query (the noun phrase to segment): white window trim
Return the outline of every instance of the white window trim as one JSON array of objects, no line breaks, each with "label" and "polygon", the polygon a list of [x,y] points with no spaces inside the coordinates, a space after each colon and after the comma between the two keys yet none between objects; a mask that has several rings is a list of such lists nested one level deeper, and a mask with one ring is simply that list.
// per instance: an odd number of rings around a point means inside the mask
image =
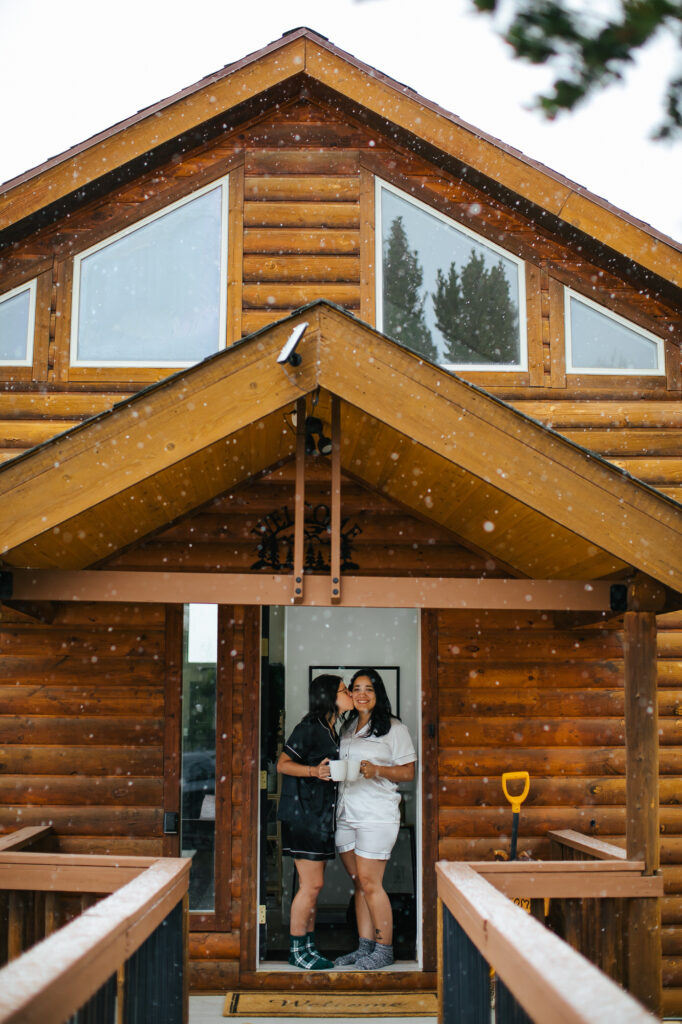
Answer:
[{"label": "white window trim", "polygon": [[[566,373],[579,374],[635,376],[666,376],[665,357],[663,340],[645,329],[617,314],[606,307],[565,286],[564,291],[564,309],[566,348]],[[648,369],[626,368],[615,368],[574,366],[572,348],[571,298],[573,298],[644,338],[655,343],[657,355],[657,367]]]},{"label": "white window trim", "polygon": [[160,367],[180,368],[195,365],[196,361],[148,360],[112,360],[98,361],[77,359],[79,322],[78,321],[81,264],[84,259],[126,236],[213,190],[221,188],[220,294],[218,351],[226,348],[227,313],[227,271],[229,180],[229,175],[216,180],[113,235],[96,244],[74,257],[71,326],[71,367],[95,368]]},{"label": "white window trim", "polygon": [[450,227],[516,264],[518,272],[519,323],[519,344],[520,358],[518,363],[444,363],[439,365],[448,370],[487,372],[528,372],[527,311],[524,261],[516,255],[492,242],[437,210],[380,178],[375,176],[375,271],[376,325],[378,330],[383,331],[383,232],[381,195],[382,189],[391,192],[446,224]]},{"label": "white window trim", "polygon": [[33,358],[35,323],[36,297],[37,282],[35,278],[27,283],[21,285],[6,293],[0,295],[0,305],[24,291],[29,291],[29,310],[26,343],[26,357],[21,359],[0,358],[0,366],[33,366]]}]

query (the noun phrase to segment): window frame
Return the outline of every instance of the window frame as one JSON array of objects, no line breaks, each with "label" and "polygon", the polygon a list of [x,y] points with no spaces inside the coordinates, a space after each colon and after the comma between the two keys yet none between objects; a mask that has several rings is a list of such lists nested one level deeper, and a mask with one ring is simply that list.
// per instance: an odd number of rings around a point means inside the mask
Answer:
[{"label": "window frame", "polygon": [[382,190],[389,191],[467,237],[514,263],[517,269],[519,347],[519,363],[438,363],[441,367],[449,371],[484,373],[507,373],[512,374],[529,373],[528,318],[526,286],[526,261],[509,250],[505,249],[438,210],[423,202],[379,176],[375,176],[375,279],[376,325],[378,330],[383,332],[383,245]]},{"label": "window frame", "polygon": [[7,292],[0,295],[0,305],[24,291],[29,291],[29,308],[26,341],[26,357],[22,359],[5,359],[0,357],[0,367],[33,367],[34,357],[37,287],[37,278],[33,277],[30,281],[21,284]]},{"label": "window frame", "polygon": [[[664,340],[632,321],[622,316],[605,306],[564,284],[564,318],[565,340],[566,374],[585,374],[605,376],[652,377],[666,377],[665,350]],[[657,356],[657,367],[652,369],[631,367],[625,368],[591,367],[575,366],[573,362],[572,328],[571,317],[571,302],[573,298],[645,339],[655,343]]]},{"label": "window frame", "polygon": [[147,368],[187,368],[202,360],[185,361],[169,360],[82,360],[77,358],[79,327],[80,279],[82,261],[99,251],[211,191],[221,188],[220,272],[218,345],[216,352],[223,350],[227,343],[227,300],[228,264],[229,178],[227,174],[188,194],[113,234],[74,256],[71,304],[71,325],[69,353],[69,366],[75,369],[94,369]]}]

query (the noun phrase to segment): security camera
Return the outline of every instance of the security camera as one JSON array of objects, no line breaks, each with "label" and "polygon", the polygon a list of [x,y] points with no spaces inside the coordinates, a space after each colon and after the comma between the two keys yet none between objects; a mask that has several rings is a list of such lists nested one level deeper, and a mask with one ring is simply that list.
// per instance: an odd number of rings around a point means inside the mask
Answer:
[{"label": "security camera", "polygon": [[293,366],[298,366],[301,362],[301,356],[295,350],[309,323],[305,322],[296,326],[293,330],[291,335],[283,347],[277,359],[278,364],[289,364]]}]

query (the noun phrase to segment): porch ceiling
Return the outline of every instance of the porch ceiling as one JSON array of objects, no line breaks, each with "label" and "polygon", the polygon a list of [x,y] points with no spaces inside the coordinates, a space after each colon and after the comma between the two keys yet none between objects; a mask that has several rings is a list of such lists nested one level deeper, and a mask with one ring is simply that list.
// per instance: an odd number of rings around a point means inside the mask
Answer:
[{"label": "porch ceiling", "polygon": [[[316,413],[329,424],[330,394],[341,397],[343,470],[451,531],[469,545],[486,552],[518,574],[538,578],[595,579],[634,567],[682,591],[682,507],[485,393],[400,347],[336,307],[318,303],[196,366],[178,374],[0,468],[0,528],[8,566],[76,568],[88,567],[294,454],[294,437],[282,416],[300,396],[321,388]],[[275,360],[294,325],[305,320],[309,325],[299,346],[301,366],[280,365]]]}]

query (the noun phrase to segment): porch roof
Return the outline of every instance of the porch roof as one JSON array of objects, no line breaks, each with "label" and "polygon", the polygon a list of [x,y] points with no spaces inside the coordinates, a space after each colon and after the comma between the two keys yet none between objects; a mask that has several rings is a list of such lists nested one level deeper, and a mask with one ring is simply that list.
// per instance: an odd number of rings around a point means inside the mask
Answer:
[{"label": "porch roof", "polygon": [[[463,541],[509,567],[510,573],[533,578],[594,579],[626,575],[631,568],[645,573],[674,590],[682,591],[682,506],[492,396],[394,342],[337,307],[320,301],[169,378],[0,467],[0,532],[6,566],[73,569],[88,567],[293,455],[295,439],[283,416],[299,397],[320,391],[315,414],[328,423],[332,394],[341,401],[341,461],[343,470],[460,537]],[[276,359],[296,324],[308,324],[297,350],[303,359],[297,368]]]}]

